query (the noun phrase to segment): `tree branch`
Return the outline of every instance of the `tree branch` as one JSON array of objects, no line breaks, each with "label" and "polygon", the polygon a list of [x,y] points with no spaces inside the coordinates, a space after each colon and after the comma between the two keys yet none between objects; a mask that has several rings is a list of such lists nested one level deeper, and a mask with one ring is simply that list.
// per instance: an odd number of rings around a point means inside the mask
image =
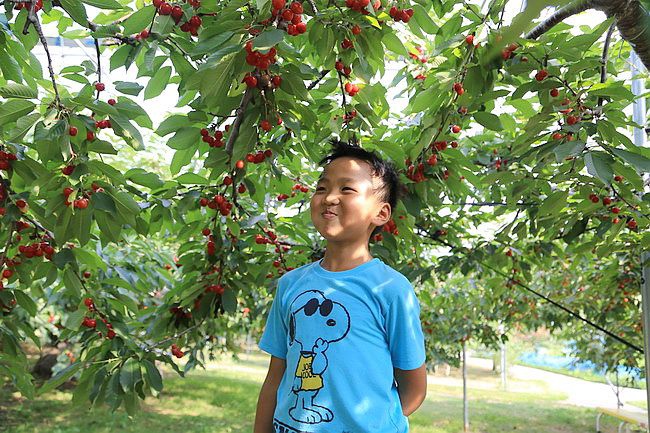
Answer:
[{"label": "tree branch", "polygon": [[228,155],[232,155],[234,144],[239,132],[239,128],[243,119],[246,108],[252,97],[252,88],[247,87],[243,97],[240,105],[237,109],[235,113],[236,117],[232,125],[231,131],[227,141],[225,149]]},{"label": "tree branch", "polygon": [[48,45],[39,20],[35,10],[36,0],[31,0],[27,18],[23,31],[24,35],[28,34],[30,24],[32,24],[36,30],[46,53],[48,61],[48,69],[53,86],[53,88],[55,95],[55,104],[57,108],[61,107],[60,97],[54,75],[51,55],[49,51]]},{"label": "tree branch", "polygon": [[318,78],[311,83],[307,88],[307,90],[312,90],[327,74],[331,71],[327,69],[323,69],[320,73]]},{"label": "tree branch", "polygon": [[536,39],[540,36],[545,33],[558,23],[571,16],[592,8],[594,7],[594,0],[577,0],[559,9],[552,15],[545,20],[524,36],[527,39]]},{"label": "tree branch", "polygon": [[[609,57],[609,46],[611,41],[611,37],[616,25],[614,22],[608,29],[604,43],[603,52],[601,58],[601,67],[600,82],[603,83],[606,81],[607,73],[607,64]],[[603,97],[601,95],[598,99],[597,105],[598,107],[602,106],[603,101]]]}]

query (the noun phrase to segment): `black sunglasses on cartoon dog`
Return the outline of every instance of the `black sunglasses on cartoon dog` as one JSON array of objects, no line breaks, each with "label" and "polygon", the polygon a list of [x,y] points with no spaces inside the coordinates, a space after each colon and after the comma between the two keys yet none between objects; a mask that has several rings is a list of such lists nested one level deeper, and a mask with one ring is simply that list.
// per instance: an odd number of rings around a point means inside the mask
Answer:
[{"label": "black sunglasses on cartoon dog", "polygon": [[306,316],[312,316],[318,309],[322,317],[328,316],[331,312],[333,308],[333,302],[328,299],[324,300],[322,305],[317,298],[312,298],[305,304],[304,309]]}]

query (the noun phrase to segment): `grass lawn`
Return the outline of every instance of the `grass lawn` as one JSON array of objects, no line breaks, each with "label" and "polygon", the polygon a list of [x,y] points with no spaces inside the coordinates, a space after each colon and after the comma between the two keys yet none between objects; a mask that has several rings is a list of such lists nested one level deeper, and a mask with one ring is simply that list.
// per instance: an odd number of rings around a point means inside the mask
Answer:
[{"label": "grass lawn", "polygon": [[[165,376],[165,388],[159,399],[149,397],[142,405],[142,411],[131,420],[123,411],[113,414],[101,407],[92,412],[71,406],[69,392],[55,391],[35,401],[28,401],[11,394],[8,387],[0,389],[0,431],[15,433],[45,432],[50,433],[128,433],[132,432],[197,433],[252,433],[258,391],[265,376],[268,361],[265,356],[247,356],[245,360],[236,361],[225,359],[209,366],[209,370],[192,372],[184,380],[171,373]],[[493,388],[491,378],[481,385],[475,374],[469,383],[471,432],[477,433],[528,432],[535,433],[594,432],[596,411],[557,404],[565,396],[539,392],[539,382],[532,385],[535,392],[501,392]],[[462,433],[462,387],[429,384],[427,400],[410,418],[411,433]],[[616,424],[613,420],[603,418],[603,433],[616,432]],[[526,383],[518,383],[516,388],[522,389]]]}]

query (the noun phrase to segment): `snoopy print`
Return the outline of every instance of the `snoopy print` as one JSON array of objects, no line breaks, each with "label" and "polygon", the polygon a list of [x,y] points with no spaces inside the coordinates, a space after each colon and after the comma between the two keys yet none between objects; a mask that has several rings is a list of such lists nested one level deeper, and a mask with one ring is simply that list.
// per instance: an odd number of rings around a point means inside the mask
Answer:
[{"label": "snoopy print", "polygon": [[290,315],[289,329],[290,345],[296,343],[300,345],[300,356],[297,363],[293,380],[292,391],[296,396],[295,403],[288,413],[294,421],[310,424],[317,424],[323,422],[331,422],[334,418],[334,414],[329,408],[316,404],[315,399],[321,389],[327,386],[323,379],[323,374],[328,366],[328,359],[326,355],[329,345],[343,339],[347,334],[350,328],[350,319],[347,309],[341,304],[325,297],[321,291],[311,290],[300,293],[295,297],[290,306]]}]

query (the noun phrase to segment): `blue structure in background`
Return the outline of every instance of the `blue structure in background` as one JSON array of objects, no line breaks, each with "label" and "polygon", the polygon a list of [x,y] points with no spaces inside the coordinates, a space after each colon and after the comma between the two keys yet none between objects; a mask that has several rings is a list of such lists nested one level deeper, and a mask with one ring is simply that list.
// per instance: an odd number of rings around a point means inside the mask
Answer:
[{"label": "blue structure in background", "polygon": [[[600,376],[605,377],[605,369],[597,369],[595,364],[589,361],[579,361],[578,359],[567,356],[554,356],[541,353],[537,351],[524,353],[517,358],[524,363],[531,366],[564,369],[571,371],[582,371],[591,372]],[[641,369],[637,368],[627,368],[619,365],[616,369],[621,376],[626,376],[635,380],[641,380]]]}]

